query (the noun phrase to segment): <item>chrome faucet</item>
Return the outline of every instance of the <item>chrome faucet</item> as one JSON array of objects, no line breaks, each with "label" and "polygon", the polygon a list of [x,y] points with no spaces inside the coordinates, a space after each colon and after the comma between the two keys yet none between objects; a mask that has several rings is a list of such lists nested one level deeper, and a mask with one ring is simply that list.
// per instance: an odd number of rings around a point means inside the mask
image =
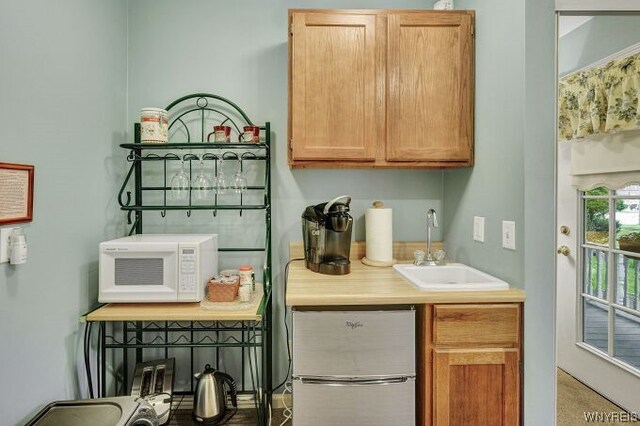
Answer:
[{"label": "chrome faucet", "polygon": [[424,251],[420,250],[416,250],[414,253],[414,265],[419,266],[423,265],[434,266],[443,264],[444,256],[444,251],[440,257],[439,252],[434,258],[434,254],[432,250],[432,229],[438,228],[437,216],[434,209],[429,209],[427,212],[427,247],[426,260]]},{"label": "chrome faucet", "polygon": [[438,224],[436,213],[434,209],[429,209],[427,212],[427,246],[426,263],[429,265],[438,265],[433,256],[432,249],[432,229],[437,228]]}]

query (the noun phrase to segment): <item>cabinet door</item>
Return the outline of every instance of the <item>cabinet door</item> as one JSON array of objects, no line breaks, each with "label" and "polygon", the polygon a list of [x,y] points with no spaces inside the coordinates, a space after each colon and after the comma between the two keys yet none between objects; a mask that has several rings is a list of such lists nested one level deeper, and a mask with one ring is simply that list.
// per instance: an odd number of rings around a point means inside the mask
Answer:
[{"label": "cabinet door", "polygon": [[329,13],[292,13],[292,32],[290,40],[290,69],[289,160],[330,160],[373,161],[375,156],[375,116],[376,83],[375,60],[376,52],[375,39],[376,15]]},{"label": "cabinet door", "polygon": [[518,349],[434,349],[433,387],[434,403],[434,425],[441,426],[515,426],[519,424],[519,410],[520,392],[518,368],[519,368]]},{"label": "cabinet door", "polygon": [[395,13],[388,16],[388,92],[386,161],[410,161],[465,162],[472,164],[473,121],[473,12],[453,12]]}]

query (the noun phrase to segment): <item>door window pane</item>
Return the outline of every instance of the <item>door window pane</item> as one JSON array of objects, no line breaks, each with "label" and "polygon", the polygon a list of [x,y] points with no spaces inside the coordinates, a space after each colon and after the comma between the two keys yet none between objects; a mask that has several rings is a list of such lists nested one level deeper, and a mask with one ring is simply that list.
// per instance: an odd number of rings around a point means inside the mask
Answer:
[{"label": "door window pane", "polygon": [[588,248],[584,248],[584,285],[583,290],[586,294],[603,299],[607,299],[608,289],[608,260],[607,262],[608,255],[607,251],[598,249]]},{"label": "door window pane", "polygon": [[608,189],[605,187],[598,187],[583,193],[587,196],[607,196],[609,193]]},{"label": "door window pane", "polygon": [[640,257],[632,257],[620,254],[615,255],[616,295],[616,303],[635,310],[640,310],[640,299],[639,295],[640,287]]},{"label": "door window pane", "polygon": [[616,199],[616,248],[627,251],[640,253],[640,199]]},{"label": "door window pane", "polygon": [[617,309],[615,310],[614,341],[614,357],[619,359],[637,368],[640,368],[640,317]]},{"label": "door window pane", "polygon": [[[612,359],[609,354],[635,368],[640,370],[640,185],[631,185],[620,190],[610,191],[604,188],[599,188],[583,193],[583,219],[584,227],[582,269],[582,322],[583,342],[605,353],[607,358]],[[624,251],[624,253],[615,253],[612,248]],[[611,237],[609,230],[616,230]],[[612,338],[610,347],[608,337]]]},{"label": "door window pane", "polygon": [[609,199],[585,199],[584,223],[585,225],[585,243],[607,246],[609,243]]},{"label": "door window pane", "polygon": [[591,299],[583,298],[583,341],[588,344],[606,353],[608,349],[608,306],[603,303],[597,302]]},{"label": "door window pane", "polygon": [[615,195],[618,196],[629,196],[640,197],[640,185],[630,185],[626,187],[615,191]]}]

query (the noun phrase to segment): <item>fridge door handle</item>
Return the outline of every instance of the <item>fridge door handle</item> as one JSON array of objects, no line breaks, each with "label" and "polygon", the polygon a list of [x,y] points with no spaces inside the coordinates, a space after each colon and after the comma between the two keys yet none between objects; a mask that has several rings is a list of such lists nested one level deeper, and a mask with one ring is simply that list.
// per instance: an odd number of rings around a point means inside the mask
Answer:
[{"label": "fridge door handle", "polygon": [[302,377],[296,378],[303,384],[315,384],[335,386],[373,385],[396,384],[408,382],[409,378],[406,375],[401,377],[387,378],[377,378],[373,379],[365,378],[354,378],[336,379],[324,378]]}]

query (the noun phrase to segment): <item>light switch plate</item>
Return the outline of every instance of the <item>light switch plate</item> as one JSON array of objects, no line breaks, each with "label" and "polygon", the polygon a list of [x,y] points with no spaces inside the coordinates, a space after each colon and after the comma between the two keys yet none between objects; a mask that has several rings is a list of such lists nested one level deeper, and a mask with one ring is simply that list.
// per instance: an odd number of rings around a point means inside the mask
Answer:
[{"label": "light switch plate", "polygon": [[515,233],[515,221],[502,221],[502,244],[503,248],[507,249],[516,250]]},{"label": "light switch plate", "polygon": [[12,233],[15,229],[20,229],[13,227],[4,227],[0,229],[0,263],[9,263],[9,238]]},{"label": "light switch plate", "polygon": [[474,216],[473,229],[473,237],[474,241],[483,242],[484,242],[484,231],[485,219],[484,217]]}]

